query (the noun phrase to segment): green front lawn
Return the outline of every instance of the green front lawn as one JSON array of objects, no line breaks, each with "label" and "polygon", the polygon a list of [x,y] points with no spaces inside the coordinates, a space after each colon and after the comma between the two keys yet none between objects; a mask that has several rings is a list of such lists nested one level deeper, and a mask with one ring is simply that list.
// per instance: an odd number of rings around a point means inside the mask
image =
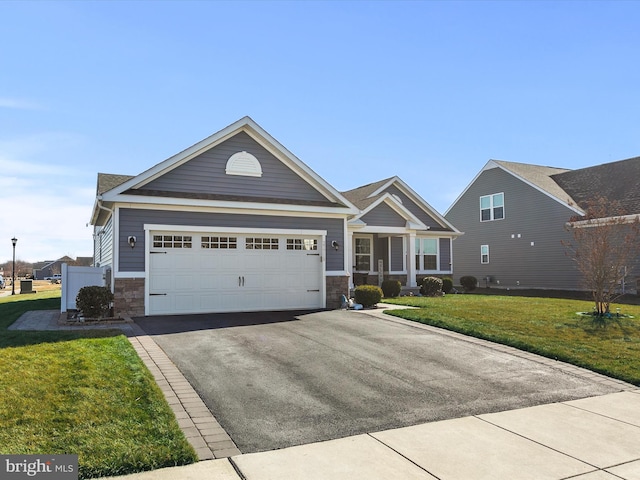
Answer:
[{"label": "green front lawn", "polygon": [[504,344],[590,369],[640,386],[640,305],[613,305],[612,312],[619,306],[622,313],[631,315],[636,318],[612,318],[603,323],[584,316],[577,316],[576,312],[592,311],[592,302],[574,300],[507,296],[465,295],[448,295],[436,298],[420,297],[404,297],[384,300],[389,303],[417,306],[419,309],[387,311],[388,314]]},{"label": "green front lawn", "polygon": [[59,291],[0,298],[0,454],[78,454],[80,478],[117,475],[163,467],[192,463],[198,459],[180,429],[171,410],[154,380],[126,338],[117,331],[57,332],[13,332],[5,329],[24,312],[30,310],[59,308]]}]

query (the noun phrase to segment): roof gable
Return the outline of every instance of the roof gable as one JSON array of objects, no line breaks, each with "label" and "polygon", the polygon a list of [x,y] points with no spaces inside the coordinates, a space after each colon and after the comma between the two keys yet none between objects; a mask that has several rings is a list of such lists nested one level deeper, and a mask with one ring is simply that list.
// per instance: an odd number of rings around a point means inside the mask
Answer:
[{"label": "roof gable", "polygon": [[[326,193],[319,191],[317,187],[301,176],[260,144],[246,132],[240,131],[231,137],[141,186],[130,189],[127,193],[147,192],[151,195],[161,192],[169,197],[177,194],[199,195],[204,199],[206,195],[225,196],[239,199],[244,196],[257,200],[278,199],[280,204],[288,200],[292,202],[314,202],[329,205],[336,199],[328,199]],[[238,168],[237,159],[240,155],[251,160],[246,168]]]},{"label": "roof gable", "polygon": [[395,202],[399,205],[421,224],[426,228],[433,230],[458,232],[458,230],[452,225],[419,195],[397,176],[359,187],[343,193],[350,201],[363,210],[369,209],[371,205],[385,195],[393,197]]},{"label": "roof gable", "polygon": [[[247,208],[287,208],[282,204],[295,205],[294,209],[302,211],[311,207],[316,207],[342,213],[355,213],[359,210],[329,184],[248,117],[243,118],[136,176],[98,174],[97,197],[92,218],[93,225],[97,220],[99,210],[116,202],[154,202],[162,204],[204,206],[236,206],[237,202],[244,202]],[[221,172],[216,182],[207,184],[198,174],[200,168],[211,167],[210,163],[214,154],[218,154]],[[240,151],[228,151],[227,158],[220,157],[225,148],[234,143],[248,145],[242,158],[245,164],[239,167],[234,161],[229,169],[229,158]],[[250,184],[251,180],[262,180],[269,179],[272,194],[255,188],[256,183]],[[251,158],[269,163],[273,170],[262,172]]]},{"label": "roof gable", "polygon": [[408,228],[422,230],[429,230],[428,226],[421,222],[419,218],[402,205],[400,200],[389,193],[385,193],[377,196],[360,214],[350,218],[349,223],[360,228],[366,225],[374,227]]},{"label": "roof gable", "polygon": [[449,213],[470,188],[478,179],[483,172],[496,168],[500,169],[558,202],[579,214],[583,213],[576,205],[574,201],[568,193],[564,190],[553,180],[552,175],[568,172],[567,169],[505,161],[495,160],[489,160],[485,165],[465,188],[446,211],[445,216]]}]

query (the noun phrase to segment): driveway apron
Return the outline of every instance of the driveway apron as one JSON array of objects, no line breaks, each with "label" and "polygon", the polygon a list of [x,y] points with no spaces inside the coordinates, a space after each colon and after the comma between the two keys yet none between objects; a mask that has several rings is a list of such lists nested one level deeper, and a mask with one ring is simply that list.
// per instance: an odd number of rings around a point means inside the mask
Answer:
[{"label": "driveway apron", "polygon": [[556,366],[547,360],[541,362],[515,355],[484,342],[470,342],[433,329],[349,311],[325,311],[305,314],[290,312],[173,317],[148,317],[135,320],[166,353],[189,381],[242,453],[252,453],[430,422],[577,399],[620,391],[619,387]]}]

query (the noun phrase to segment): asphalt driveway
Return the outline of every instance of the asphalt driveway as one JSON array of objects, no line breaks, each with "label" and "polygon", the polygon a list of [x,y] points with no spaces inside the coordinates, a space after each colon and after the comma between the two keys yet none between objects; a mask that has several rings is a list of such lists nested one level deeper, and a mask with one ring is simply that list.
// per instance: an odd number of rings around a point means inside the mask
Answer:
[{"label": "asphalt driveway", "polygon": [[258,452],[439,420],[506,410],[609,393],[617,390],[542,364],[414,326],[355,312],[325,311],[312,313],[284,312],[139,318],[135,321],[156,341],[183,373],[243,453]]}]

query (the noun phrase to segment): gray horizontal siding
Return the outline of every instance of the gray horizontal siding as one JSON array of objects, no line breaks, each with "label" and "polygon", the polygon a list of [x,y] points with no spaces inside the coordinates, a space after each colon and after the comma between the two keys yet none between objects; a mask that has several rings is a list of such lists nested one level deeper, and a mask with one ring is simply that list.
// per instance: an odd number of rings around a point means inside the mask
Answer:
[{"label": "gray horizontal siding", "polygon": [[[473,275],[480,280],[488,276],[492,278],[494,286],[509,287],[563,289],[576,289],[580,287],[578,272],[561,242],[569,238],[564,226],[573,212],[554,200],[502,170],[495,168],[482,173],[446,215],[446,219],[466,234],[453,241],[456,283],[462,275]],[[480,223],[479,198],[483,195],[504,192],[505,219]],[[480,245],[490,245],[490,264],[480,264]]]},{"label": "gray horizontal siding", "polygon": [[402,237],[391,237],[391,271],[404,271],[404,241]]},{"label": "gray horizontal siding", "polygon": [[[276,198],[309,201],[327,201],[325,197],[244,132],[240,133],[185,163],[144,186],[145,190],[238,196],[242,195],[261,198]],[[225,174],[225,170],[228,159],[234,154],[241,151],[246,151],[256,157],[260,163],[263,173],[262,177],[250,177]]]},{"label": "gray horizontal siding", "polygon": [[439,238],[439,263],[440,261],[439,269],[442,271],[450,271],[452,267],[451,250],[451,238]]},{"label": "gray horizontal siding", "polygon": [[430,215],[424,211],[421,207],[399,190],[395,185],[391,185],[386,191],[391,194],[397,195],[402,201],[403,206],[405,207],[433,231],[439,231],[450,230],[443,227]]},{"label": "gray horizontal siding", "polygon": [[102,229],[95,237],[94,242],[94,261],[95,265],[104,266],[112,265],[113,261],[113,217],[110,217],[109,219]]},{"label": "gray horizontal siding", "polygon": [[369,226],[403,227],[406,227],[406,220],[388,205],[384,203],[382,203],[362,217],[360,219]]},{"label": "gray horizontal siding", "polygon": [[[336,240],[342,246],[344,239],[344,222],[340,219],[310,218],[212,213],[169,211],[134,209],[121,209],[119,217],[120,228],[119,249],[119,271],[126,272],[141,272],[145,270],[144,260],[145,244],[144,224],[157,224],[183,226],[201,226],[205,227],[295,229],[327,230],[327,245]],[[342,271],[344,267],[344,247],[337,250],[327,247],[326,270]],[[131,234],[137,237],[136,247],[132,249],[127,243],[127,239]]]}]

